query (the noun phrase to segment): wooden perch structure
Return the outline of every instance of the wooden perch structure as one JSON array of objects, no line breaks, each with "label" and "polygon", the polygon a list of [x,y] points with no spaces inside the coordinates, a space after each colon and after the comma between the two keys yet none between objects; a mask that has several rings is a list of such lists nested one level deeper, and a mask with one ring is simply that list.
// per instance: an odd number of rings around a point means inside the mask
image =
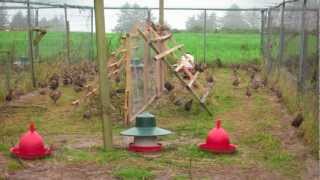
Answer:
[{"label": "wooden perch structure", "polygon": [[183,47],[182,43],[181,45],[176,46],[171,49],[165,51],[157,55],[156,55],[154,59],[157,60],[159,60],[167,56],[177,50]]},{"label": "wooden perch structure", "polygon": [[165,41],[171,38],[172,37],[172,33],[169,33],[169,34],[159,37],[156,38],[151,40],[151,42],[154,42]]}]

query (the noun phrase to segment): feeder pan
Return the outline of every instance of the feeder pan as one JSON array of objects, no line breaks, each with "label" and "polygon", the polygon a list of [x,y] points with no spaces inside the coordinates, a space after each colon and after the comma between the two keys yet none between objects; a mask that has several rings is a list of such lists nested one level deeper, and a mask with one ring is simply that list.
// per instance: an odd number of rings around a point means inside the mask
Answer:
[{"label": "feeder pan", "polygon": [[137,152],[157,152],[162,150],[162,144],[157,142],[157,136],[168,135],[166,134],[171,134],[171,132],[167,130],[160,128],[156,127],[156,121],[154,115],[151,114],[147,112],[143,112],[145,113],[139,114],[136,118],[136,120],[135,127],[131,128],[120,133],[121,135],[128,136],[133,136],[134,138],[134,142],[129,144],[128,150],[130,151]]},{"label": "feeder pan", "polygon": [[34,123],[30,123],[29,131],[22,135],[20,139],[18,144],[10,149],[10,152],[16,156],[23,159],[30,160],[40,158],[42,158],[51,154],[52,150],[44,145],[43,139],[40,134],[39,135],[35,129]]},{"label": "feeder pan", "polygon": [[229,137],[229,136],[225,130],[221,127],[221,120],[217,120],[216,123],[216,127],[211,130],[210,131],[207,137],[206,142],[207,143],[200,144],[198,147],[202,150],[209,151],[215,153],[232,153],[236,151],[236,148],[237,146],[233,144],[230,144]]}]

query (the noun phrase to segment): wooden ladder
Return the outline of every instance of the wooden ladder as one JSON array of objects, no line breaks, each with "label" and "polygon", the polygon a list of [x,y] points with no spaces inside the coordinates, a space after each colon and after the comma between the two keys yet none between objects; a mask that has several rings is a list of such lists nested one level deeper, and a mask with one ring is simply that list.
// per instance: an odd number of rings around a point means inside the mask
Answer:
[{"label": "wooden ladder", "polygon": [[[213,86],[213,84],[209,84],[209,85],[206,89],[205,93],[201,96],[199,96],[193,88],[193,87],[200,72],[197,71],[189,81],[185,81],[183,77],[176,71],[174,67],[168,60],[168,56],[170,56],[177,60],[177,55],[175,54],[177,50],[179,50],[184,54],[185,54],[185,50],[183,49],[184,45],[182,44],[177,45],[176,41],[172,38],[172,33],[169,33],[165,35],[160,35],[155,28],[155,27],[150,25],[147,31],[143,32],[142,30],[138,28],[139,33],[148,45],[154,50],[157,55],[153,59],[157,61],[162,60],[167,64],[167,66],[169,69],[195,98],[197,99],[200,104],[208,113],[208,114],[212,116],[212,113],[206,105],[205,102]],[[169,49],[167,45],[168,40],[171,40],[172,43],[173,41],[174,47]],[[163,49],[159,48],[161,47],[166,47]],[[151,32],[151,35],[146,34]],[[148,37],[153,37],[152,39]],[[202,85],[201,88],[203,88]]]}]

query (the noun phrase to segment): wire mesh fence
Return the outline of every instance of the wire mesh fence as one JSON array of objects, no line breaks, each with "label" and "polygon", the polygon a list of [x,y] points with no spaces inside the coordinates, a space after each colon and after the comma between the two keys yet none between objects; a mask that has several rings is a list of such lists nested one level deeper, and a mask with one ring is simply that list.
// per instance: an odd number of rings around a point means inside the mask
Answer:
[{"label": "wire mesh fence", "polygon": [[[28,13],[28,4],[23,0],[8,1],[2,0],[0,8],[1,15],[7,22],[0,22],[0,49],[6,51],[13,51],[12,66],[10,80],[11,84],[18,84],[19,88],[26,92],[32,90],[38,83],[46,80],[54,70],[59,69],[58,67],[65,63],[78,63],[82,61],[94,60],[95,56],[95,22],[93,9],[88,6],[65,5],[56,1],[48,3],[44,3],[40,1],[30,1],[30,13]],[[173,32],[176,40],[180,43],[184,44],[187,51],[195,56],[196,61],[214,62],[217,58],[227,63],[237,63],[241,61],[249,61],[260,58],[259,48],[260,9],[245,10],[233,9],[218,10],[174,8],[165,10],[166,23]],[[135,23],[145,21],[149,10],[152,22],[157,20],[159,12],[156,8],[144,8],[126,5],[124,7],[118,8],[106,8],[105,15],[107,27],[108,35],[109,52],[117,49],[119,45],[121,34],[128,32]],[[38,38],[36,28],[47,32],[37,44],[32,45],[32,61],[30,58],[30,39]],[[2,88],[0,99],[3,100],[9,89]],[[28,19],[30,19],[31,38],[28,33],[29,29]],[[46,67],[57,67],[52,69],[52,72],[46,70]],[[231,22],[235,17],[241,22]],[[1,81],[1,86],[5,88],[5,81]],[[5,67],[6,61],[2,60],[2,67]],[[0,75],[5,76],[4,70]],[[6,54],[1,59],[6,59]],[[224,44],[230,44],[225,47]],[[223,42],[227,39],[227,43]]]},{"label": "wire mesh fence", "polygon": [[[277,88],[281,90],[285,100],[291,111],[297,111],[304,114],[305,118],[312,121],[306,121],[305,126],[307,136],[317,136],[318,113],[319,79],[319,9],[314,9],[314,7],[319,7],[319,2],[311,0],[299,0],[297,1],[281,3],[278,7],[269,8],[264,15],[266,19],[263,39],[264,43],[263,55],[265,60],[267,76],[271,79],[273,88]],[[310,138],[309,139],[315,140],[318,138]]]}]

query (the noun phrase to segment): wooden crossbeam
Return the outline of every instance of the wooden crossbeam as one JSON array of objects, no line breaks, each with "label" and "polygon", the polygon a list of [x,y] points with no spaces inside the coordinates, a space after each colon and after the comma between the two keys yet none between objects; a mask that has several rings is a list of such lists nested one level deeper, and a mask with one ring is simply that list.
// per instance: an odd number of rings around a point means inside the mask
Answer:
[{"label": "wooden crossbeam", "polygon": [[108,74],[108,77],[110,77],[115,74],[118,74],[120,70],[118,69]]},{"label": "wooden crossbeam", "polygon": [[179,45],[174,47],[159,54],[154,57],[155,60],[159,60],[167,56],[177,50],[183,47],[185,45],[181,44]]},{"label": "wooden crossbeam", "polygon": [[189,82],[188,85],[189,88],[190,86],[190,89],[197,78],[199,74],[198,70],[196,73]]},{"label": "wooden crossbeam", "polygon": [[[148,43],[151,48],[158,54],[160,53],[160,50],[152,43]],[[143,38],[146,42],[149,42],[149,40],[145,34],[138,28],[139,29],[137,29],[139,33]]]},{"label": "wooden crossbeam", "polygon": [[159,42],[164,41],[170,39],[172,37],[172,33],[169,33],[169,34],[162,36],[157,37],[151,40],[151,42],[158,42],[161,41]]},{"label": "wooden crossbeam", "polygon": [[127,49],[121,49],[117,50],[116,54],[121,54],[127,52]]},{"label": "wooden crossbeam", "polygon": [[118,61],[118,62],[113,63],[108,66],[110,68],[115,67],[119,67],[121,65],[122,61]]},{"label": "wooden crossbeam", "polygon": [[[200,98],[193,89],[189,87],[187,82],[185,82],[183,78],[179,75],[179,73],[175,71],[175,69],[165,57],[169,54],[170,54],[176,50],[180,49],[184,46],[182,45],[178,45],[173,48],[161,53],[161,52],[154,44],[145,34],[146,33],[142,32],[139,28],[137,29],[139,33],[143,38],[156,53],[155,59],[160,60],[158,59],[163,59],[163,60],[167,65],[167,66],[174,74],[178,79],[187,89],[199,102],[201,106],[202,107],[207,111],[210,116],[212,116],[213,115],[206,105],[205,105],[204,101],[201,100],[201,96]],[[209,89],[208,91],[210,91]],[[206,96],[208,96],[207,94]],[[157,36],[157,33],[156,34]],[[208,93],[209,95],[209,92]]]}]

